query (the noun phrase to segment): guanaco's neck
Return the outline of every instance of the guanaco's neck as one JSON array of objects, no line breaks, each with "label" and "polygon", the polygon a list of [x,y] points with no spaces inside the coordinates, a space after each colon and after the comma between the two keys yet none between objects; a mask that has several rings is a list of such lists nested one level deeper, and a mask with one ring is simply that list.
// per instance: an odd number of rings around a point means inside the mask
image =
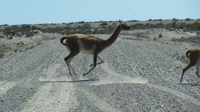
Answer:
[{"label": "guanaco's neck", "polygon": [[105,43],[107,47],[108,47],[114,43],[119,35],[121,31],[121,26],[119,24],[118,26],[112,34],[108,39],[107,38]]}]

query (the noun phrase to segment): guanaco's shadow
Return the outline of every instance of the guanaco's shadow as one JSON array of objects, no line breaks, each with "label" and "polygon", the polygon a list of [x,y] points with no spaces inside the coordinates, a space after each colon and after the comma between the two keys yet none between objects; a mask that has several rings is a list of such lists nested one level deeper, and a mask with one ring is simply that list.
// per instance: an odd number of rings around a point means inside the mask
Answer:
[{"label": "guanaco's shadow", "polygon": [[100,80],[96,77],[88,78],[84,77],[86,78],[82,77],[82,78],[79,76],[73,75],[66,73],[65,68],[64,66],[63,68],[61,67],[59,68],[58,68],[54,71],[50,71],[53,72],[49,75],[43,76],[42,78],[42,75],[39,79],[40,82],[43,83],[72,83],[85,82],[89,82],[98,81]]},{"label": "guanaco's shadow", "polygon": [[200,84],[198,83],[179,83],[180,85],[191,86],[200,86]]},{"label": "guanaco's shadow", "polygon": [[64,81],[42,81],[40,82],[47,83],[69,83],[82,82],[88,82],[99,81],[99,79],[86,79],[84,80],[78,80]]}]

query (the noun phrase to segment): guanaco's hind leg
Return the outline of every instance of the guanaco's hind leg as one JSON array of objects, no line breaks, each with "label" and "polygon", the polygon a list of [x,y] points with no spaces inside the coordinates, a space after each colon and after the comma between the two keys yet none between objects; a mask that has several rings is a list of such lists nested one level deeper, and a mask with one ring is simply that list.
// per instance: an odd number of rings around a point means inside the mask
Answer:
[{"label": "guanaco's hind leg", "polygon": [[65,61],[67,65],[69,70],[69,74],[72,75],[71,70],[71,68],[73,72],[76,76],[77,75],[75,71],[71,65],[71,61],[73,60],[74,56],[75,56],[80,52],[77,40],[73,39],[69,38],[71,39],[67,39],[66,42],[66,47],[70,53],[67,57],[64,58]]},{"label": "guanaco's hind leg", "polygon": [[77,75],[75,71],[71,65],[71,61],[73,60],[74,56],[75,56],[79,53],[72,53],[72,52],[65,58],[64,59],[67,65],[69,70],[69,74],[72,75],[71,72],[71,68],[73,72],[76,76]]},{"label": "guanaco's hind leg", "polygon": [[181,83],[185,72],[190,68],[196,65],[199,58],[198,52],[196,51],[192,52],[191,51],[189,58],[190,58],[190,62],[187,67],[182,70],[182,75],[181,76],[180,83]]}]

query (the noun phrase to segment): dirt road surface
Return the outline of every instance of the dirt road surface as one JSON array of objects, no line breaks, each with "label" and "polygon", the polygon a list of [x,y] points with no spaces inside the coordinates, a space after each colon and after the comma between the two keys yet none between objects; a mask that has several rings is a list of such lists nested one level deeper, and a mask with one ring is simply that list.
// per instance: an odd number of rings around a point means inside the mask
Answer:
[{"label": "dirt road surface", "polygon": [[[7,57],[0,59],[0,112],[72,112],[118,112],[141,111],[182,111],[198,112],[200,109],[200,81],[195,74],[195,69],[191,69],[186,72],[183,81],[187,84],[179,84],[182,68],[188,65],[177,58],[180,57],[184,57],[186,50],[194,47],[189,45],[169,44],[152,41],[145,41],[122,39],[123,35],[120,35],[116,42],[110,47],[105,50],[100,54],[105,61],[105,63],[97,66],[92,72],[84,77],[82,75],[90,69],[89,65],[93,63],[93,58],[89,55],[80,54],[75,57],[72,64],[72,65],[79,76],[69,76],[68,69],[63,59],[64,59],[69,53],[64,46],[59,43],[59,36],[55,39],[42,42],[41,44],[32,49],[22,52],[16,53]],[[98,35],[99,37],[108,38],[109,35]]]}]

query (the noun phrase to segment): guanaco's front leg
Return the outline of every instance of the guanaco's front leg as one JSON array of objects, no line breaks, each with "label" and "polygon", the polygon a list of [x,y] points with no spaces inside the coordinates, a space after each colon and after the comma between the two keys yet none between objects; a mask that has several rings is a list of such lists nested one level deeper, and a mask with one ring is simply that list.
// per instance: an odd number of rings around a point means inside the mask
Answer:
[{"label": "guanaco's front leg", "polygon": [[199,59],[196,65],[196,74],[200,79],[200,61]]},{"label": "guanaco's front leg", "polygon": [[[100,55],[98,53],[97,58],[100,59],[100,63],[99,61],[96,65],[98,65],[104,63],[104,61]],[[90,67],[91,67],[95,64],[91,64]]]},{"label": "guanaco's front leg", "polygon": [[87,75],[89,73],[96,67],[97,63],[95,62],[97,62],[97,58],[98,54],[96,53],[95,52],[93,56],[93,60],[94,64],[93,62],[93,67],[86,73],[83,74],[83,76]]}]

